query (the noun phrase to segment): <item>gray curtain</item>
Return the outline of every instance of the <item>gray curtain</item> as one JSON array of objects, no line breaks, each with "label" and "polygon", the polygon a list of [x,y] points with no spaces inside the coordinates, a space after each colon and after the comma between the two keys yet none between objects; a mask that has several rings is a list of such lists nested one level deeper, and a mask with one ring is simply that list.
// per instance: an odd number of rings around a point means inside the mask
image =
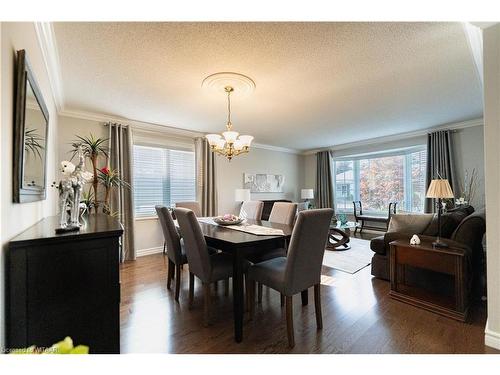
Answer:
[{"label": "gray curtain", "polygon": [[121,255],[121,261],[126,260],[136,260],[136,252],[134,242],[134,221],[133,190],[133,150],[132,133],[130,127],[120,124],[112,123],[108,123],[109,131],[109,156],[108,161],[110,169],[118,169],[121,179],[130,184],[131,188],[121,187],[114,187],[111,195],[110,204],[111,212],[116,212],[118,217],[124,228],[124,234],[122,238]]},{"label": "gray curtain", "polygon": [[195,139],[195,153],[196,175],[196,192],[197,200],[200,204],[203,217],[204,216],[217,216],[217,200],[216,179],[215,154],[211,151],[207,140],[203,137],[199,137]]},{"label": "gray curtain", "polygon": [[334,200],[333,177],[333,165],[332,156],[330,151],[323,151],[317,153],[316,193],[316,208],[334,208]]},{"label": "gray curtain", "polygon": [[[452,190],[455,188],[455,174],[453,158],[452,133],[450,130],[443,130],[429,133],[427,137],[427,163],[426,188],[428,188],[432,179],[437,179],[439,178],[448,179]],[[434,212],[436,208],[433,202],[435,200],[427,198],[425,201],[425,212],[429,213]]]}]

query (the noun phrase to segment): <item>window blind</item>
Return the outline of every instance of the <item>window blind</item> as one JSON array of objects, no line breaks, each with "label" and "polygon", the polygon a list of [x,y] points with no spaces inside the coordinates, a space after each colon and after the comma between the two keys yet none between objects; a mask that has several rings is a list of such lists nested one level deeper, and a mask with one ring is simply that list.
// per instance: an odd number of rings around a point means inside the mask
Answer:
[{"label": "window blind", "polygon": [[156,216],[155,205],[163,205],[169,207],[179,201],[193,201],[196,199],[195,184],[195,161],[194,152],[170,149],[166,148],[134,145],[134,204],[136,217],[147,217]]}]

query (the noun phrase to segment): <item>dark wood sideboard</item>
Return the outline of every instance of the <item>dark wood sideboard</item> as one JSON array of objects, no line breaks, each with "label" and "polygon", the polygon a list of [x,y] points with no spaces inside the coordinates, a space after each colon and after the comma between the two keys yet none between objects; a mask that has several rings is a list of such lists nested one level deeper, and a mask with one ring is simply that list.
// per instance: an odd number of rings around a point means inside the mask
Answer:
[{"label": "dark wood sideboard", "polygon": [[71,337],[76,345],[80,344],[89,345],[91,353],[120,353],[120,333],[119,312],[120,294],[119,271],[119,240],[124,230],[117,219],[99,213],[85,218],[86,223],[79,232],[55,234],[55,229],[58,225],[58,217],[49,217],[37,223],[10,241],[6,255],[6,340],[7,348],[18,348],[33,345],[47,347],[67,336]]}]

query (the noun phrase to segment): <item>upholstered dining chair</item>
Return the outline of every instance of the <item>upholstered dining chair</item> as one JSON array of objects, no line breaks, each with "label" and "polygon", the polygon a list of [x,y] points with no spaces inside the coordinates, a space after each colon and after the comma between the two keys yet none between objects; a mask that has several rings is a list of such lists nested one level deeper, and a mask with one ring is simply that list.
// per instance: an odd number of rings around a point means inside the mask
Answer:
[{"label": "upholstered dining chair", "polygon": [[155,209],[157,213],[164,237],[164,254],[166,245],[168,261],[167,285],[167,289],[170,289],[172,280],[175,275],[175,300],[179,301],[181,274],[181,266],[187,263],[187,258],[184,249],[183,243],[177,230],[170,212],[166,206],[156,205]]},{"label": "upholstered dining chair", "polygon": [[246,219],[257,220],[261,220],[264,203],[261,201],[244,201],[240,209],[240,213],[239,216]]},{"label": "upholstered dining chair", "polygon": [[203,234],[193,211],[185,208],[175,208],[174,212],[182,233],[185,245],[185,250],[189,267],[189,275],[190,279],[189,286],[189,302],[190,308],[193,304],[194,294],[194,276],[197,276],[201,281],[203,286],[204,300],[204,325],[207,326],[210,320],[210,284],[218,281],[227,279],[233,275],[233,260],[231,255],[223,253],[210,253]]},{"label": "upholstered dining chair", "polygon": [[[272,208],[268,221],[275,223],[289,225],[293,225],[294,223],[297,212],[297,204],[288,202],[275,202]],[[286,248],[278,248],[266,252],[262,254],[258,254],[248,259],[253,263],[257,263],[278,257],[286,257]],[[258,290],[258,302],[261,303],[262,301],[263,287],[259,282],[257,286]],[[284,300],[283,295],[281,299],[283,306]]]},{"label": "upholstered dining chair", "polygon": [[293,225],[294,221],[297,211],[297,203],[281,202],[275,202],[272,208],[269,218],[269,222],[284,224],[289,225]]},{"label": "upholstered dining chair", "polygon": [[290,348],[294,346],[293,312],[292,308],[293,296],[313,286],[314,292],[316,320],[317,328],[322,329],[322,321],[320,291],[321,268],[331,219],[333,215],[332,208],[320,209],[303,211],[299,213],[291,238],[287,257],[279,257],[249,266],[247,277],[249,284],[250,316],[253,318],[255,293],[255,282],[258,282],[278,291],[286,297],[286,316],[288,341]]},{"label": "upholstered dining chair", "polygon": [[200,203],[196,201],[186,201],[182,202],[176,202],[175,205],[176,208],[185,208],[193,211],[197,218],[198,217],[202,217],[202,213]]}]

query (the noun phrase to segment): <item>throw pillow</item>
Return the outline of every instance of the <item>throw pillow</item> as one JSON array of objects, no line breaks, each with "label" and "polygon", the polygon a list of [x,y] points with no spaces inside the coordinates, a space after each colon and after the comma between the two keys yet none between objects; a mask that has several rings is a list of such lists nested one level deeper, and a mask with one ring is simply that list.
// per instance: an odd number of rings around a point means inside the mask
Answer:
[{"label": "throw pillow", "polygon": [[389,225],[388,232],[402,232],[418,234],[422,233],[426,229],[433,218],[433,214],[393,214],[391,218]]}]

